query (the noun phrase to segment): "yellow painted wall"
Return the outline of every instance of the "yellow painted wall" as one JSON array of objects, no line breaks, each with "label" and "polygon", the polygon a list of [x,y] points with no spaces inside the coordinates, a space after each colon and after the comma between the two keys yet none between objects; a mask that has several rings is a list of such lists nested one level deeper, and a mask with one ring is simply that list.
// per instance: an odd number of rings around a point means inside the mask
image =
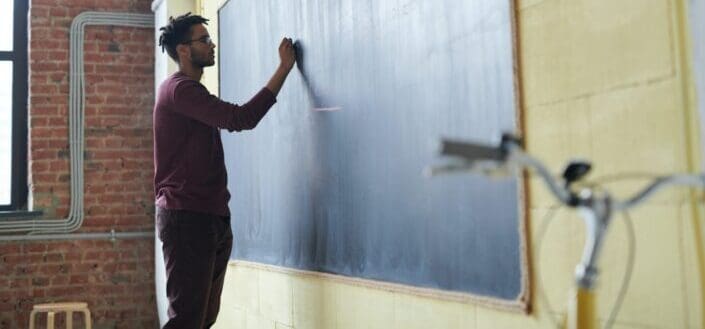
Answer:
[{"label": "yellow painted wall", "polygon": [[[569,157],[581,156],[595,161],[593,178],[608,175],[624,177],[626,173],[656,173],[683,172],[698,168],[701,154],[697,128],[699,124],[691,80],[686,0],[518,0],[518,29],[520,69],[527,145],[529,151],[545,161],[558,173]],[[336,279],[288,274],[245,264],[231,264],[226,278],[221,313],[216,328],[320,328],[327,329],[360,328],[551,328],[555,319],[565,312],[575,266],[582,248],[583,227],[575,215],[563,209],[549,227],[540,250],[531,247],[533,299],[531,315],[496,310],[472,304],[445,301],[351,284]],[[674,191],[660,196],[632,213],[636,231],[636,260],[634,274],[615,328],[705,328],[705,294],[702,287],[703,247],[696,247],[696,236],[704,234],[700,207],[695,209],[688,192]],[[629,251],[624,222],[617,220],[609,233],[600,264],[602,269],[598,290],[598,313],[605,320],[619,289]],[[539,182],[532,179],[529,186],[531,197],[529,226],[535,244],[539,222],[553,201]],[[607,186],[622,196],[642,185],[644,180],[612,182]],[[214,19],[222,0],[201,0],[197,2],[205,16]],[[212,68],[207,70],[205,82],[213,93],[217,93],[217,72]],[[540,287],[553,307],[552,313],[538,297]],[[218,25],[213,19],[209,29],[214,36]]]}]

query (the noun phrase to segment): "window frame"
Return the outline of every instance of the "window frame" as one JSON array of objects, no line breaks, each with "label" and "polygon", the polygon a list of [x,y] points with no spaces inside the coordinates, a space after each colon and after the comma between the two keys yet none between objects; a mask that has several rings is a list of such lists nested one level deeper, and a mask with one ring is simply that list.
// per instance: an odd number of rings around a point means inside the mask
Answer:
[{"label": "window frame", "polygon": [[12,61],[12,76],[12,111],[11,182],[11,199],[10,204],[0,204],[0,211],[12,211],[25,210],[27,206],[28,192],[27,176],[28,128],[28,41],[28,6],[29,0],[13,0],[14,5],[13,12],[13,49],[9,51],[0,51],[0,61]]}]

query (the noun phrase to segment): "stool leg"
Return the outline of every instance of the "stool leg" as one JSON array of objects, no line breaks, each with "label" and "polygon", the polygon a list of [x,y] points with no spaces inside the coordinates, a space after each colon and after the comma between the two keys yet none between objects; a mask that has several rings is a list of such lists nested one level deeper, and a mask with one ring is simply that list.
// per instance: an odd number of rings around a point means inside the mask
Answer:
[{"label": "stool leg", "polygon": [[85,315],[85,323],[86,329],[92,329],[91,322],[91,320],[90,311],[87,309],[83,311]]},{"label": "stool leg", "polygon": [[47,329],[54,329],[54,317],[55,313],[53,312],[48,312],[47,315]]},{"label": "stool leg", "polygon": [[35,329],[35,320],[36,310],[32,310],[30,314],[30,318],[29,329]]},{"label": "stool leg", "polygon": [[71,311],[67,311],[66,314],[66,328],[68,329],[72,329],[73,327],[73,312]]}]

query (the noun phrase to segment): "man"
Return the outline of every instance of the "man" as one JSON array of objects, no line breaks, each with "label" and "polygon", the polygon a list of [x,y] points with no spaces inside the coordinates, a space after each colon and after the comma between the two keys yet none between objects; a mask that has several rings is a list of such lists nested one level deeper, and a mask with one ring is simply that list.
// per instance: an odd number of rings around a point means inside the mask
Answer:
[{"label": "man", "polygon": [[253,129],[276,101],[276,97],[295,62],[295,54],[291,39],[284,38],[279,47],[280,64],[267,84],[248,102],[240,106],[223,101],[211,94],[199,81],[205,67],[214,65],[215,47],[206,29],[207,19],[188,13],[176,18],[170,18],[169,24],[161,28],[160,45],[179,66],[179,70],[164,81],[159,88],[154,111],[154,144],[156,215],[158,235],[163,244],[167,281],[167,296],[169,300],[169,319],[164,328],[192,329],[209,328],[214,324],[218,311],[225,272],[232,246],[232,237],[228,205],[230,195],[226,187],[227,179],[220,133],[220,129],[235,131]]}]

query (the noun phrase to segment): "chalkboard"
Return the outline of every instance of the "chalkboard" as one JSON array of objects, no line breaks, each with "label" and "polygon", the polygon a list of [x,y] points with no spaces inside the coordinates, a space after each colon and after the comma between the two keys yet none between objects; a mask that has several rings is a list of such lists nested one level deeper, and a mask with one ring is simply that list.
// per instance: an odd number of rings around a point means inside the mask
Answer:
[{"label": "chalkboard", "polygon": [[234,259],[486,297],[503,301],[519,301],[527,294],[521,182],[515,179],[495,180],[469,175],[450,176],[430,179],[422,175],[424,167],[443,162],[436,150],[441,136],[497,143],[502,132],[518,130],[513,51],[513,5],[510,0],[436,0],[432,1],[322,0],[289,1],[229,0],[219,11],[220,97],[237,104],[245,102],[265,84],[279,63],[277,48],[283,35],[291,37],[298,43],[300,62],[290,75],[278,98],[278,103],[254,130],[238,133],[222,132],[228,174],[234,239]]},{"label": "chalkboard", "polygon": [[[693,51],[692,55],[693,71],[697,96],[697,104],[700,118],[705,118],[705,0],[690,0],[688,5],[692,47]],[[705,120],[700,120],[701,145],[705,145]],[[700,166],[705,170],[705,163]]]}]

